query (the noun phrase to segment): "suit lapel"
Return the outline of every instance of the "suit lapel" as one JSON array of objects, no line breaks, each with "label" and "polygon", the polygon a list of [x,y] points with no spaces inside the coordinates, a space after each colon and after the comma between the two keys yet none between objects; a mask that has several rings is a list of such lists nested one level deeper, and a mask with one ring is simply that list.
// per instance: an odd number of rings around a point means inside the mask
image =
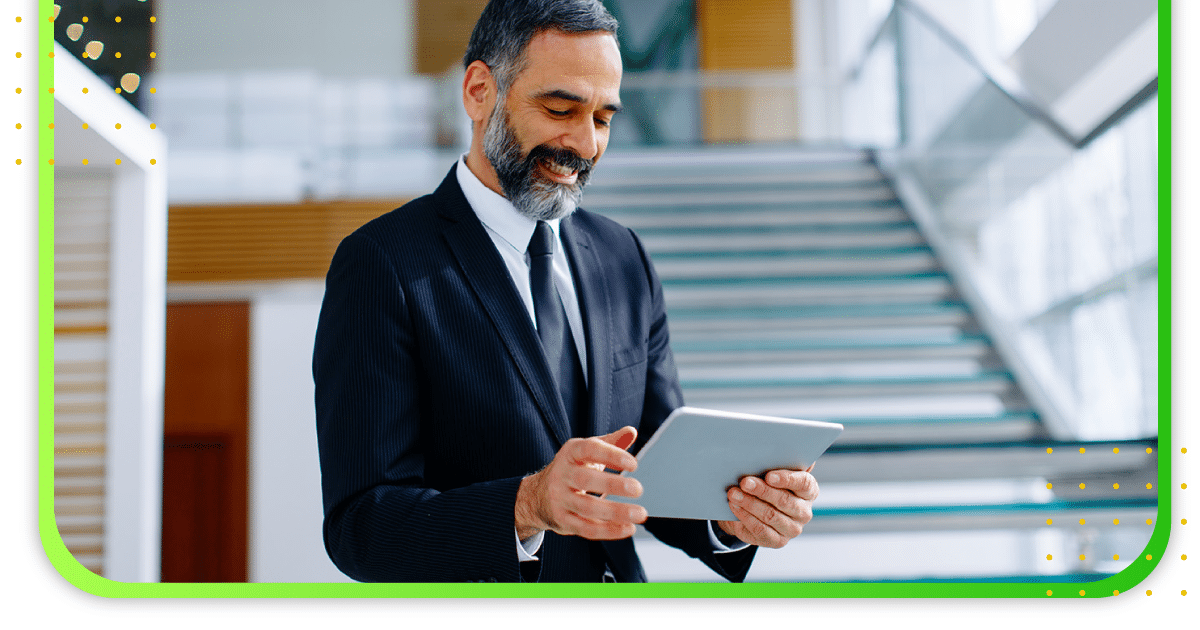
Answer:
[{"label": "suit lapel", "polygon": [[613,430],[609,416],[612,387],[612,357],[609,294],[597,251],[588,233],[578,228],[574,214],[561,222],[560,229],[565,250],[571,265],[573,279],[580,306],[586,338],[588,369],[588,389],[590,396],[590,435],[603,435]]},{"label": "suit lapel", "polygon": [[561,400],[554,388],[554,383],[537,335],[504,263],[483,226],[463,196],[453,169],[434,194],[439,203],[439,213],[451,222],[443,232],[443,236],[461,268],[463,275],[496,328],[516,367],[530,391],[548,429],[560,447],[571,435]]}]

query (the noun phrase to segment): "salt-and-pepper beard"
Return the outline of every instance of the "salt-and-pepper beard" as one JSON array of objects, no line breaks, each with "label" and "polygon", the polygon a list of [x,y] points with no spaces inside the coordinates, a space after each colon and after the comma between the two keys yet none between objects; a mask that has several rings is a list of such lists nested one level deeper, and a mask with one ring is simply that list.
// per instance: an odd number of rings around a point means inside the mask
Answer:
[{"label": "salt-and-pepper beard", "polygon": [[[576,210],[594,163],[567,149],[539,145],[530,150],[528,155],[523,154],[506,109],[498,103],[489,119],[483,140],[483,152],[495,170],[501,187],[508,199],[519,213],[535,221],[561,219]],[[575,184],[562,184],[548,180],[538,170],[538,161],[558,164],[579,173]]]}]

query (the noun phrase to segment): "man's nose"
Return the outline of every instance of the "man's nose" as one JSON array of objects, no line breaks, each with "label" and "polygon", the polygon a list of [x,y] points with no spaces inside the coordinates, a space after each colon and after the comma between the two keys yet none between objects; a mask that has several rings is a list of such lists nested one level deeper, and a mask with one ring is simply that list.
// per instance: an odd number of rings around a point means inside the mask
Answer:
[{"label": "man's nose", "polygon": [[586,118],[581,121],[572,123],[570,130],[563,138],[564,146],[574,151],[581,157],[588,160],[594,160],[598,152],[598,141],[595,126],[591,118]]}]

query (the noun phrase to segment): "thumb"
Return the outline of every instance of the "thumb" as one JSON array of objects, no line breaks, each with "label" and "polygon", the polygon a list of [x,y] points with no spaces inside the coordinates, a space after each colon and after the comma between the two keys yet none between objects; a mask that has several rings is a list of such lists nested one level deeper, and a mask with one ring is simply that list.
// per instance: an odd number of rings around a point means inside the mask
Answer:
[{"label": "thumb", "polygon": [[634,442],[637,436],[637,430],[631,426],[625,426],[618,430],[603,436],[599,436],[601,440],[624,450],[628,449]]}]

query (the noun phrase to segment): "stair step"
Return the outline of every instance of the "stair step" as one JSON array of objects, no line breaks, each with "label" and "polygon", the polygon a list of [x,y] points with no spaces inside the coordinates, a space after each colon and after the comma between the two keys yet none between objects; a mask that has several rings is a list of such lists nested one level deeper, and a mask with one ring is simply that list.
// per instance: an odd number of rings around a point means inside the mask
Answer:
[{"label": "stair step", "polygon": [[713,402],[751,399],[760,402],[769,399],[831,397],[925,396],[949,394],[1004,394],[1011,388],[1013,383],[1011,376],[1001,371],[967,375],[947,375],[939,377],[837,378],[818,377],[730,378],[680,378],[687,402],[696,406],[717,408]]},{"label": "stair step", "polygon": [[1012,412],[999,414],[983,415],[856,418],[852,417],[834,417],[808,418],[839,422],[845,426],[845,430],[837,442],[842,448],[868,445],[935,444],[983,442],[1021,442],[1046,438],[1044,429],[1035,414],[1031,412]]},{"label": "stair step", "polygon": [[678,363],[679,374],[684,383],[711,382],[731,382],[746,383],[791,381],[799,379],[816,382],[843,381],[848,382],[911,379],[928,381],[977,377],[995,372],[995,366],[984,366],[979,360],[934,358],[925,360],[819,361],[780,361],[769,363],[716,361],[701,363],[691,361]]},{"label": "stair step", "polygon": [[821,279],[789,278],[744,280],[716,279],[692,279],[663,281],[664,295],[669,311],[683,307],[717,307],[734,304],[741,306],[826,305],[876,305],[911,301],[942,302],[955,299],[956,293],[952,285],[943,274],[915,275],[908,276],[881,276],[877,278],[825,278]]},{"label": "stair step", "polygon": [[832,343],[823,343],[823,339],[801,338],[784,339],[739,339],[676,341],[671,344],[678,366],[755,364],[774,365],[795,362],[819,363],[873,361],[916,361],[938,359],[968,359],[978,361],[992,357],[991,345],[984,339],[972,339],[949,343],[932,341],[923,343],[895,342],[891,339],[865,340],[856,344],[843,339]]},{"label": "stair step", "polygon": [[665,253],[686,252],[748,252],[770,250],[797,250],[906,247],[923,246],[926,242],[912,224],[896,224],[891,226],[852,230],[786,230],[781,228],[752,231],[706,229],[686,231],[682,226],[672,230],[654,228],[636,230],[652,257]]},{"label": "stair step", "polygon": [[[1139,483],[1123,483],[1118,490],[1109,485],[1093,487],[1105,497],[1116,500],[1157,496],[1155,490],[1145,491],[1144,483],[1156,483],[1156,456],[1143,448],[1154,443],[1141,441],[1114,441],[1110,442],[1050,442],[983,444],[887,445],[868,447],[842,447],[838,441],[818,462],[821,478],[830,482],[918,481],[954,478],[965,479],[1010,478],[1014,476],[1051,479],[1078,477],[1103,478],[1117,470],[1134,478],[1149,477]],[[1080,456],[1076,451],[1081,445],[1093,456]]]},{"label": "stair step", "polygon": [[820,187],[775,187],[767,188],[750,186],[735,188],[725,186],[706,191],[689,188],[646,190],[619,192],[589,191],[581,205],[589,210],[605,214],[614,211],[660,211],[673,209],[677,212],[697,211],[716,206],[724,206],[728,208],[783,206],[795,208],[809,206],[859,204],[883,204],[895,206],[897,199],[891,187],[884,183],[850,186]]},{"label": "stair step", "polygon": [[692,330],[710,332],[721,330],[793,330],[811,328],[824,328],[942,326],[961,326],[972,319],[965,305],[955,302],[937,303],[898,303],[871,305],[803,305],[783,307],[747,307],[742,305],[713,307],[678,307],[669,312],[672,334]]},{"label": "stair step", "polygon": [[643,168],[626,170],[622,173],[615,173],[612,165],[606,162],[603,171],[597,171],[588,186],[588,193],[595,191],[642,189],[660,190],[666,188],[686,187],[693,190],[697,187],[719,186],[744,188],[748,186],[793,186],[798,185],[824,187],[887,183],[877,168],[867,164],[857,163],[821,168],[789,168],[784,170],[742,169],[717,168],[701,174],[691,170],[682,173],[677,169],[668,169],[657,172]]},{"label": "stair step", "polygon": [[973,504],[921,506],[842,508],[821,508],[818,501],[813,510],[814,518],[804,529],[805,534],[919,531],[945,531],[967,529],[1022,529],[1047,528],[1046,519],[1066,525],[1083,521],[1102,527],[1121,527],[1112,523],[1114,519],[1127,523],[1139,523],[1156,515],[1158,503],[1151,498],[1104,501],[1053,501],[1045,503]]},{"label": "stair step", "polygon": [[861,204],[853,204],[845,208],[831,207],[825,204],[813,209],[799,209],[796,203],[786,203],[774,208],[755,206],[719,206],[702,210],[694,208],[659,208],[652,212],[633,206],[629,213],[609,212],[604,213],[640,234],[660,230],[673,230],[679,228],[726,228],[833,227],[866,227],[910,225],[909,218],[904,211],[889,204],[881,207],[865,207]]},{"label": "stair step", "polygon": [[868,254],[849,256],[798,254],[791,255],[689,256],[655,257],[655,268],[663,281],[680,278],[737,278],[865,274],[878,275],[893,275],[927,273],[940,271],[940,266],[933,254],[927,250],[914,249],[902,253]]}]

